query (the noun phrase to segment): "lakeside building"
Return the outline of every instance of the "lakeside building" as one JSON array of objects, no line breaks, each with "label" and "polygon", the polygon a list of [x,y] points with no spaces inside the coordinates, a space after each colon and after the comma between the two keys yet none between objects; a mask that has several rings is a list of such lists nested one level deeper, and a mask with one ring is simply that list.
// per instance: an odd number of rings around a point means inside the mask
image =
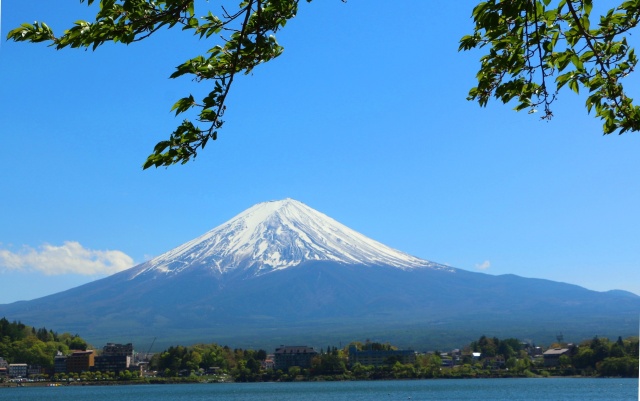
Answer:
[{"label": "lakeside building", "polygon": [[26,363],[17,363],[15,364],[9,364],[7,373],[10,378],[27,378],[28,366]]},{"label": "lakeside building", "polygon": [[108,343],[103,347],[103,351],[102,355],[119,356],[126,356],[133,357],[134,352],[132,343],[122,344],[112,343]]},{"label": "lakeside building", "polygon": [[274,354],[269,354],[264,361],[261,362],[261,366],[263,369],[270,370],[275,368],[275,364],[274,359],[275,359]]},{"label": "lakeside building", "polygon": [[1,357],[0,358],[0,377],[3,378],[8,376],[8,371],[9,363]]},{"label": "lakeside building", "polygon": [[67,356],[61,355],[63,354],[59,352],[57,353],[59,354],[54,357],[54,374],[57,374],[66,373],[67,365]]},{"label": "lakeside building", "polygon": [[127,370],[131,367],[133,356],[133,347],[131,343],[125,344],[108,343],[107,345],[103,347],[103,351],[101,355],[95,357],[94,361],[94,365],[92,370],[97,371],[104,372],[108,371],[116,373]]},{"label": "lakeside building", "polygon": [[483,365],[485,369],[496,370],[504,369],[505,367],[505,361],[504,357],[500,356],[497,356],[493,357],[488,357],[484,358],[483,363]]},{"label": "lakeside building", "polygon": [[84,351],[74,351],[71,355],[67,357],[66,362],[66,373],[81,373],[86,371],[90,371],[94,365],[95,361],[95,356],[93,350],[88,350]]},{"label": "lakeside building", "polygon": [[312,347],[304,346],[281,346],[280,348],[276,348],[274,355],[274,368],[277,370],[281,370],[285,371],[294,366],[302,368],[307,368],[311,367],[311,360],[318,354]]},{"label": "lakeside building", "polygon": [[554,367],[559,365],[559,360],[562,355],[570,356],[570,348],[552,348],[554,349],[549,349],[543,353],[544,365],[546,367]]},{"label": "lakeside building", "polygon": [[403,364],[413,364],[416,360],[416,352],[413,350],[358,350],[353,344],[349,348],[349,366],[353,366],[357,363],[366,366],[381,366],[387,364],[392,361],[397,361]]},{"label": "lakeside building", "polygon": [[40,376],[47,372],[39,365],[29,365],[28,368],[27,373],[27,377],[31,377],[29,378]]}]

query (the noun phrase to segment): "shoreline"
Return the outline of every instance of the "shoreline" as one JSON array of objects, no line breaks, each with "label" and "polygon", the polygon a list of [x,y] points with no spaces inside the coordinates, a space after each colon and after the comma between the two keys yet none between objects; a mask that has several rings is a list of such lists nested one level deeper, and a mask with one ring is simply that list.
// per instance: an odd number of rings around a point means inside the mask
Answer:
[{"label": "shoreline", "polygon": [[454,377],[429,378],[397,379],[363,380],[309,380],[275,381],[245,382],[205,380],[155,380],[149,381],[145,380],[102,382],[74,382],[66,383],[49,381],[45,382],[5,383],[0,383],[0,389],[7,388],[40,387],[75,387],[98,386],[119,386],[142,385],[159,385],[182,384],[232,384],[255,383],[293,383],[316,382],[366,382],[383,381],[444,380],[461,380],[502,379],[608,379],[623,379],[638,380],[638,378],[632,377],[615,377],[571,376],[565,376],[507,377],[504,376],[500,377]]}]

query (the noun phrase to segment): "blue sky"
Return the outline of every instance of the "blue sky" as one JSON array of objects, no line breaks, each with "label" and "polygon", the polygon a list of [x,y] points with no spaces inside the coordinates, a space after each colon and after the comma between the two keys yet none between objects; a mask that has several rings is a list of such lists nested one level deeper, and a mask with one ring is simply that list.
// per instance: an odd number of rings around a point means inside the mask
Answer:
[{"label": "blue sky", "polygon": [[[471,11],[476,1],[436,2],[417,0],[400,2],[317,0],[309,4],[301,2],[299,16],[277,35],[285,54],[234,82],[223,129],[192,164],[144,171],[140,167],[155,143],[165,138],[180,121],[169,110],[178,98],[207,89],[188,80],[168,80],[176,65],[212,46],[180,31],[163,31],[143,42],[126,46],[108,44],[94,52],[74,49],[56,51],[42,44],[0,43],[0,120],[3,154],[0,158],[0,303],[36,298],[80,285],[151,258],[206,232],[258,202],[292,197],[374,239],[416,256],[467,270],[534,277],[577,284],[595,290],[623,289],[640,294],[640,195],[637,133],[602,136],[600,122],[587,114],[581,97],[562,91],[551,123],[495,102],[484,109],[465,99],[477,71],[479,53],[457,53],[459,37],[472,31]],[[78,19],[90,19],[97,9],[77,1],[5,0],[2,4],[2,37],[22,22],[45,21],[58,33]]]}]

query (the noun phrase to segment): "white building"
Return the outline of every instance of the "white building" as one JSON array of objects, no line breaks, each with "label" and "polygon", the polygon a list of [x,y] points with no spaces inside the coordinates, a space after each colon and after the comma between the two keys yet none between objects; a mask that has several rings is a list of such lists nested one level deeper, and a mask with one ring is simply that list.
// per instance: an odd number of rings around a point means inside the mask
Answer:
[{"label": "white building", "polygon": [[10,364],[8,368],[8,376],[11,378],[26,378],[27,376],[27,371],[28,367],[26,363],[23,363],[19,364]]}]

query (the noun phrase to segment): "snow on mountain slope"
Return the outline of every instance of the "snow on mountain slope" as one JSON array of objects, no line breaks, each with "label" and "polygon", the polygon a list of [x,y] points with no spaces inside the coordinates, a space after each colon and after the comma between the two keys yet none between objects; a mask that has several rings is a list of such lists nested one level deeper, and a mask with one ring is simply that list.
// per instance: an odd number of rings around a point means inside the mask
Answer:
[{"label": "snow on mountain slope", "polygon": [[440,269],[455,270],[448,267],[417,258],[388,247],[361,234],[298,201],[290,199],[257,204],[223,224],[201,236],[147,262],[137,269],[135,276],[148,272],[178,273],[184,269],[199,268],[207,268],[223,273],[237,269],[246,269],[255,270],[255,274],[262,274],[298,265],[307,261],[329,261],[347,264],[382,265],[405,269],[422,268],[426,267]]}]

